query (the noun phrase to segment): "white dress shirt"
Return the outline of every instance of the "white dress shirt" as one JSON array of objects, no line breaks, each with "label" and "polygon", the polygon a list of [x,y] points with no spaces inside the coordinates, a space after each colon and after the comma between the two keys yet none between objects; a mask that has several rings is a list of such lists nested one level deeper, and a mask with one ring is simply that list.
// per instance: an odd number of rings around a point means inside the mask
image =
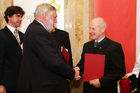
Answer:
[{"label": "white dress shirt", "polygon": [[140,72],[140,54],[139,54],[136,60],[135,65],[133,69],[132,73],[136,75],[137,79]]}]

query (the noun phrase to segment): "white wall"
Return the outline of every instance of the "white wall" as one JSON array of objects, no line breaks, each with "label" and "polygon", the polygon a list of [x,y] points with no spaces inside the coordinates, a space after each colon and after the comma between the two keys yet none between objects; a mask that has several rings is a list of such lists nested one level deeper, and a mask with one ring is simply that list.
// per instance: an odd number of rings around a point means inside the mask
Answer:
[{"label": "white wall", "polygon": [[60,6],[60,11],[61,12],[57,11],[58,17],[57,18],[58,24],[57,22],[57,27],[61,29],[64,29],[64,0],[14,0],[14,5],[17,5],[22,7],[25,12],[25,15],[22,22],[20,29],[22,32],[26,32],[25,31],[28,25],[32,22],[34,18],[33,14],[35,10],[37,5],[43,3],[48,3],[53,2],[52,5],[56,7],[58,10]]},{"label": "white wall", "polygon": [[[22,32],[26,32],[25,31],[27,27],[32,21],[34,19],[33,14],[35,10],[37,5],[43,3],[51,3],[49,2],[54,1],[60,8],[60,12],[56,14],[58,14],[57,21],[58,19],[58,22],[57,27],[64,30],[64,0],[14,0],[14,5],[18,5],[22,7],[26,13],[22,22],[20,29]],[[137,41],[136,50],[136,55],[137,57],[139,53],[140,55],[140,0],[137,0],[137,26],[136,30],[137,28],[136,41],[137,39],[136,43]],[[53,5],[57,8],[55,4],[51,4]]]},{"label": "white wall", "polygon": [[138,56],[139,53],[140,55],[140,0],[137,0],[137,25],[136,30],[137,28],[136,37],[136,44],[137,42],[136,47],[136,55]]}]

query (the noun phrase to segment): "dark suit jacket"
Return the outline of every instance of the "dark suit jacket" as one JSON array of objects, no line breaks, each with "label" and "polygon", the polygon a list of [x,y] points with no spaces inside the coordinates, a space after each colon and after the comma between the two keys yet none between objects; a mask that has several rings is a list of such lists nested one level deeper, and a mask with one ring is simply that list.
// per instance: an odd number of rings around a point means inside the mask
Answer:
[{"label": "dark suit jacket", "polygon": [[23,59],[21,67],[20,77],[19,84],[18,93],[68,93],[70,92],[69,85],[66,79],[68,79],[72,80],[74,77],[75,72],[74,72],[73,68],[68,65],[64,60],[62,55],[57,46],[56,43],[52,37],[48,32],[40,23],[35,20],[29,25],[29,26],[26,31],[24,40],[23,51]]},{"label": "dark suit jacket", "polygon": [[[17,80],[18,78],[20,65],[22,57],[22,50],[17,41],[15,37],[10,30],[6,27],[0,31],[0,85],[4,85],[5,86],[7,91],[16,91],[17,87]],[[23,41],[23,33],[21,32],[19,32],[20,40],[22,44]]]},{"label": "dark suit jacket", "polygon": [[53,31],[52,34],[51,34],[57,43],[58,46],[61,52],[61,47],[64,45],[67,50],[68,48],[69,55],[70,53],[69,65],[73,67],[72,57],[71,48],[69,37],[69,36],[68,32],[61,30],[56,28],[54,33]]},{"label": "dark suit jacket", "polygon": [[120,44],[113,41],[105,37],[105,39],[100,42],[97,46],[98,47],[94,47],[94,40],[92,41],[90,41],[84,44],[83,51],[81,57],[81,59],[77,66],[81,67],[80,68],[81,74],[82,76],[84,69],[84,59],[85,53],[98,54],[105,54],[105,62],[104,77],[100,78],[99,80],[101,84],[101,87],[99,88],[97,88],[91,85],[87,82],[84,82],[84,93],[117,93],[117,81],[123,77],[124,74],[125,76],[126,71],[125,71],[124,54],[122,48]]}]

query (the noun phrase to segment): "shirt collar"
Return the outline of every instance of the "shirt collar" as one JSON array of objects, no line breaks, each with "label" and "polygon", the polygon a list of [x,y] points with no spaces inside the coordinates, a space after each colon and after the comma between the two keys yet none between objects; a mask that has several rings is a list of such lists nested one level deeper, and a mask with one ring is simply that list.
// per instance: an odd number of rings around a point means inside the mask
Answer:
[{"label": "shirt collar", "polygon": [[94,41],[100,43],[105,37],[104,35],[104,37],[97,41],[97,40]]},{"label": "shirt collar", "polygon": [[13,27],[7,24],[7,27],[13,34],[16,28]]},{"label": "shirt collar", "polygon": [[47,30],[45,25],[41,22],[39,20],[35,20],[38,22]]}]

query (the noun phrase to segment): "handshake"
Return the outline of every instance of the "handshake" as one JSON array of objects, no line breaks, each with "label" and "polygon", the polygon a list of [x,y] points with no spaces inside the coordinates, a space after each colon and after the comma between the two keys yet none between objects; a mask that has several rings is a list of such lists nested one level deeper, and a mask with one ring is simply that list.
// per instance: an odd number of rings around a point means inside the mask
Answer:
[{"label": "handshake", "polygon": [[[100,82],[98,78],[92,80],[91,81],[90,79],[89,84],[97,88],[99,88],[101,86]],[[74,80],[79,80],[81,78],[80,73],[80,68],[78,67],[74,67],[75,72],[75,76]]]},{"label": "handshake", "polygon": [[75,73],[75,78],[73,79],[78,80],[81,78],[80,73],[80,68],[78,67],[74,67]]}]

